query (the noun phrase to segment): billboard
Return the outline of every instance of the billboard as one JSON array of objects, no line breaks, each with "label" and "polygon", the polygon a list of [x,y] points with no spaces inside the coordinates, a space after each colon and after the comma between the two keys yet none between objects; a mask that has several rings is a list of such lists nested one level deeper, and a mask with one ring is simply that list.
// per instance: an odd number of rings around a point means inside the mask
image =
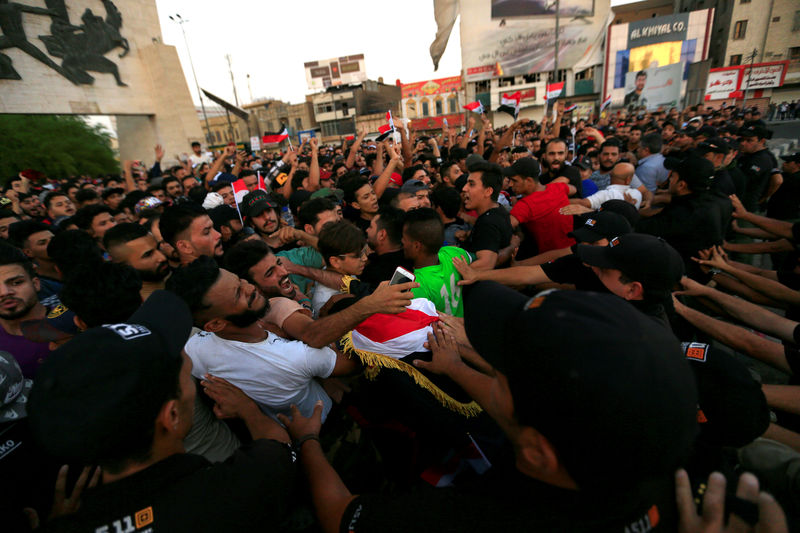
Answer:
[{"label": "billboard", "polygon": [[735,68],[729,68],[711,69],[708,74],[705,92],[705,100],[718,100],[732,98],[731,94],[739,90],[741,78],[741,69]]},{"label": "billboard", "polygon": [[649,68],[639,71],[626,73],[624,107],[632,111],[641,107],[652,110],[662,107],[677,107],[680,98],[682,66],[679,62],[662,67]]},{"label": "billboard", "polygon": [[[555,14],[549,6],[554,2],[543,0],[474,0],[460,2],[460,24],[462,64],[467,82],[485,80],[497,77],[519,75],[549,71],[554,68],[555,48]],[[610,0],[562,0],[560,4],[559,37],[558,68],[586,68],[603,62],[602,50],[610,9]],[[506,16],[499,13],[511,13]]]},{"label": "billboard", "polygon": [[715,100],[731,98],[744,98],[742,91],[779,87],[783,85],[788,67],[789,60],[760,63],[710,69],[705,92],[705,100]]},{"label": "billboard", "polygon": [[741,86],[741,90],[751,90],[780,87],[783,83],[785,78],[789,60],[777,62],[754,64],[751,71],[751,65],[744,65]]},{"label": "billboard", "polygon": [[[688,76],[689,65],[705,59],[708,55],[709,33],[713,23],[714,9],[705,9],[656,17],[608,26],[603,95],[603,100],[610,96],[613,106],[635,107],[634,98],[630,93],[635,89],[637,73],[643,71],[647,72],[647,85],[651,86],[657,78],[660,89],[644,99],[648,109],[679,101]],[[670,80],[664,78],[666,72],[672,73]],[[655,87],[650,87],[646,91],[654,91]]]},{"label": "billboard", "polygon": [[453,76],[455,77],[442,78],[420,82],[409,83],[401,85],[402,99],[440,94],[444,94],[461,91],[462,89],[460,76]]},{"label": "billboard", "polygon": [[364,58],[364,54],[360,54],[304,63],[305,72],[308,88],[312,90],[323,90],[329,87],[350,84],[357,84],[367,80]]},{"label": "billboard", "polygon": [[[544,0],[491,0],[491,18],[498,19],[516,17],[555,16],[555,2]],[[559,16],[565,17],[590,16],[594,15],[594,0],[560,0],[558,10]]]}]

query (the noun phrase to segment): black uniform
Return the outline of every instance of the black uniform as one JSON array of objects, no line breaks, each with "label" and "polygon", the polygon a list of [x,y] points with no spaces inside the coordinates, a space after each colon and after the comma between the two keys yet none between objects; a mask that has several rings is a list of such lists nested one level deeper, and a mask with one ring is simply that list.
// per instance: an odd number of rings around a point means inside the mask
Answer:
[{"label": "black uniform", "polygon": [[702,192],[673,197],[670,203],[657,215],[647,218],[643,218],[636,224],[636,231],[661,237],[677,250],[683,259],[688,273],[694,272],[696,263],[690,257],[696,257],[699,250],[722,244],[725,227],[724,211],[721,198],[709,192]]},{"label": "black uniform", "polygon": [[759,200],[762,198],[767,188],[772,171],[775,166],[768,150],[763,149],[751,154],[745,154],[739,157],[739,166],[746,176],[745,193],[741,199],[745,207],[749,211],[754,211],[757,209]]},{"label": "black uniform", "polygon": [[772,196],[769,201],[767,207],[767,217],[783,220],[792,220],[800,217],[800,172],[790,174],[783,173],[783,182],[776,192]]},{"label": "black uniform", "polygon": [[464,247],[470,253],[475,254],[482,250],[488,250],[497,253],[502,249],[508,247],[513,233],[513,229],[511,225],[509,212],[504,208],[499,206],[489,209],[477,218],[471,234]]}]

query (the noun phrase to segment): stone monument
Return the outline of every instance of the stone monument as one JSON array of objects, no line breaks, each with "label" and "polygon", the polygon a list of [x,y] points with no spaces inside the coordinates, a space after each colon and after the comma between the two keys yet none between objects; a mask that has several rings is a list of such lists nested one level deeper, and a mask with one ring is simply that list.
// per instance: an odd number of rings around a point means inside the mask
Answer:
[{"label": "stone monument", "polygon": [[111,115],[116,116],[121,159],[152,158],[154,145],[163,144],[167,158],[189,151],[191,141],[203,141],[203,134],[175,47],[163,44],[155,0],[0,0],[0,113]]}]

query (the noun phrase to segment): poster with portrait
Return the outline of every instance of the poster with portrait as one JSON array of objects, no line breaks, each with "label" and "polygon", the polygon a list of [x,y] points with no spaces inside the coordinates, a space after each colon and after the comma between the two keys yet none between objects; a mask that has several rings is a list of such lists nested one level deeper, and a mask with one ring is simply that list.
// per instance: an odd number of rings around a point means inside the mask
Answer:
[{"label": "poster with portrait", "polygon": [[677,63],[666,66],[628,72],[625,76],[625,90],[624,107],[630,111],[635,111],[641,108],[652,110],[662,107],[667,108],[677,106],[680,98],[680,94],[682,70],[682,63]]}]

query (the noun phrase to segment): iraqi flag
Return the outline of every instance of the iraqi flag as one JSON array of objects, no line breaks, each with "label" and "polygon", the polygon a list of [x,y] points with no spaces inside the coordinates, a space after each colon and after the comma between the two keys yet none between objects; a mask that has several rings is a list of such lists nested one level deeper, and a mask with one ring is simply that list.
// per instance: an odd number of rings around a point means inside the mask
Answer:
[{"label": "iraqi flag", "polygon": [[521,92],[518,91],[511,95],[504,93],[502,95],[500,105],[497,109],[498,112],[504,112],[510,115],[515,119],[516,119],[519,113],[521,96]]},{"label": "iraqi flag", "polygon": [[602,103],[600,109],[601,113],[610,106],[612,98],[610,94]]},{"label": "iraqi flag", "polygon": [[262,144],[272,144],[279,143],[288,138],[288,129],[284,126],[279,132],[273,133],[269,132],[265,132],[262,138]]},{"label": "iraqi flag", "polygon": [[573,111],[578,108],[577,104],[573,104],[565,108],[564,113],[569,113]]},{"label": "iraqi flag", "polygon": [[484,113],[484,108],[483,104],[479,101],[476,101],[463,106],[464,109],[471,111],[475,113],[482,114]]},{"label": "iraqi flag", "polygon": [[[243,178],[232,182],[232,187],[236,204],[238,210],[239,205],[242,201],[245,195],[249,192]],[[260,172],[258,174],[257,172],[258,180],[257,188],[266,192],[266,186],[264,180]]]},{"label": "iraqi flag", "polygon": [[547,85],[546,97],[545,98],[548,102],[556,99],[561,95],[564,85],[564,81],[556,83],[550,84]]},{"label": "iraqi flag", "polygon": [[482,409],[474,402],[464,403],[457,400],[442,390],[427,377],[414,367],[401,359],[417,352],[425,352],[429,351],[424,345],[428,339],[428,333],[432,332],[432,324],[439,320],[434,303],[424,298],[414,298],[406,310],[398,314],[373,314],[342,339],[342,351],[355,354],[367,368],[366,375],[373,380],[382,369],[391,369],[398,370],[410,376],[417,385],[425,389],[431,394],[445,407],[466,416],[476,416]]}]

